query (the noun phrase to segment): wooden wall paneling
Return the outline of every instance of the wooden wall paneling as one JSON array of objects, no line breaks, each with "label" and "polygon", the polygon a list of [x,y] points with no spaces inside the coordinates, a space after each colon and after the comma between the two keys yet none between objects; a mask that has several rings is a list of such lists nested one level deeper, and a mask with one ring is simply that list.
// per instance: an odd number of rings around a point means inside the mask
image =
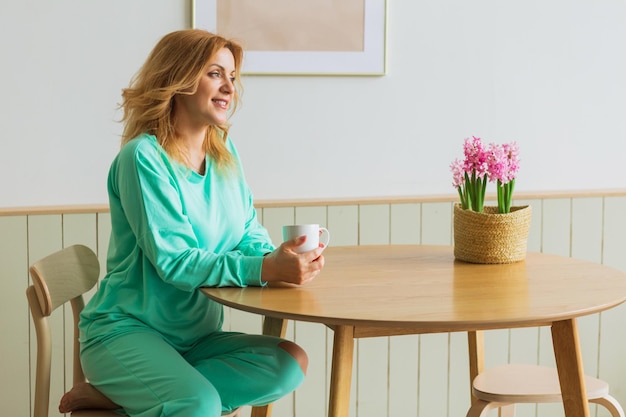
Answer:
[{"label": "wooden wall paneling", "polygon": [[275,208],[263,208],[263,225],[267,230],[274,245],[278,247],[283,242],[282,235],[282,226],[295,223],[295,207],[277,207]]},{"label": "wooden wall paneling", "polygon": [[[328,223],[327,227],[332,235],[332,245],[336,246],[357,245],[359,241],[359,214],[358,205],[337,205],[335,206],[328,206],[327,213],[328,219]],[[357,387],[358,364],[357,360],[358,356],[356,353],[353,357],[353,368],[349,412],[349,417],[356,417],[357,404],[356,400],[357,394],[356,385]],[[333,340],[334,334],[329,329],[328,333],[326,349],[326,357],[330,359],[332,355]],[[327,371],[327,386],[329,387],[330,380],[331,360],[329,360],[326,365]],[[355,350],[358,349],[358,340],[355,344]],[[301,417],[307,417],[306,415]]]},{"label": "wooden wall paneling", "polygon": [[418,417],[419,389],[419,335],[407,335],[405,336],[394,336],[389,338],[389,395],[388,393],[389,410],[388,417]]},{"label": "wooden wall paneling", "polygon": [[35,367],[34,357],[29,351],[31,320],[25,292],[29,284],[28,267],[27,216],[23,215],[0,217],[0,257],[2,288],[0,292],[0,330],[3,336],[0,345],[0,403],[2,404],[3,414],[9,416],[32,416],[30,405],[30,376],[29,367]]},{"label": "wooden wall paneling", "polygon": [[509,337],[509,363],[518,363],[537,364],[539,357],[538,347],[539,335],[539,328],[535,327],[531,327],[527,328],[511,329]]},{"label": "wooden wall paneling", "polygon": [[603,254],[602,263],[626,272],[626,197],[604,197],[603,220]]},{"label": "wooden wall paneling", "polygon": [[[528,328],[511,329],[509,333],[509,363],[538,364],[538,350],[539,328],[533,327]],[[516,416],[521,417],[534,417],[536,413],[537,408],[535,404],[520,404],[516,409]]]},{"label": "wooden wall paneling", "polygon": [[[603,198],[574,198],[572,202],[572,230],[571,239],[572,257],[598,263],[602,263],[603,207]],[[597,375],[597,370],[600,314],[589,315],[577,319],[581,340],[581,347],[585,372],[591,375]]]},{"label": "wooden wall paneling", "polygon": [[432,203],[421,203],[421,243],[427,245],[451,245],[453,232],[452,213],[453,204],[448,202],[436,202]]},{"label": "wooden wall paneling", "polygon": [[420,335],[419,363],[419,381],[418,383],[419,391],[418,416],[424,416],[447,415],[449,378],[448,380],[449,342],[449,333],[438,333],[436,334],[426,334]]},{"label": "wooden wall paneling", "polygon": [[303,417],[312,416],[324,416],[327,410],[328,391],[329,387],[327,384],[328,377],[327,372],[327,363],[331,357],[327,357],[326,346],[328,342],[328,334],[327,329],[324,325],[317,323],[295,322],[295,342],[298,344],[306,351],[309,358],[309,364],[307,373],[304,383],[295,391],[295,415]]},{"label": "wooden wall paneling", "polygon": [[[626,407],[626,388],[625,383],[626,363],[623,359],[624,346],[626,346],[626,332],[623,325],[626,318],[626,303],[601,313],[599,347],[598,376],[609,383],[611,393],[622,405]],[[606,265],[626,272],[626,215],[626,197],[605,197],[603,209],[603,257],[602,262]],[[598,408],[600,417],[608,415],[602,408]]]},{"label": "wooden wall paneling", "polygon": [[395,244],[418,244],[422,241],[420,239],[421,223],[421,205],[417,203],[398,203],[390,205],[390,243]]},{"label": "wooden wall paneling", "polygon": [[576,198],[572,200],[572,210],[571,257],[598,263],[602,263],[603,215],[603,198]]},{"label": "wooden wall paneling", "polygon": [[507,329],[500,329],[496,330],[492,330],[484,331],[485,368],[488,368],[504,364],[509,363],[509,345],[510,331]]},{"label": "wooden wall paneling", "polygon": [[370,205],[359,205],[359,245],[387,245],[390,241],[390,206],[387,204],[374,204]]},{"label": "wooden wall paneling", "polygon": [[356,345],[357,367],[355,370],[357,374],[357,392],[356,396],[357,404],[357,413],[358,417],[377,417],[387,415],[388,393],[388,357],[389,337],[375,337],[371,338],[358,339]]},{"label": "wooden wall paneling", "polygon": [[[602,312],[598,368],[598,376],[609,383],[610,393],[621,403],[622,407],[626,407],[626,360],[624,360],[624,348],[626,345],[626,332],[624,328],[624,323],[626,319],[626,303],[615,308]],[[603,410],[603,415],[607,415]]]},{"label": "wooden wall paneling", "polygon": [[[319,224],[320,226],[328,228],[327,225],[328,221],[327,216],[327,206],[300,206],[295,208],[295,224]],[[331,234],[331,245],[333,241],[332,231]]]},{"label": "wooden wall paneling", "polygon": [[358,205],[340,205],[338,206],[328,206],[328,225],[327,227],[332,234],[333,246],[359,245],[359,220]]},{"label": "wooden wall paneling", "polygon": [[570,256],[571,252],[571,199],[567,198],[561,198],[557,199],[545,200],[542,205],[542,252],[547,253],[565,256]]},{"label": "wooden wall paneling", "polygon": [[528,252],[541,252],[542,228],[542,200],[532,199],[526,200],[514,200],[513,205],[517,206],[530,205],[532,210],[532,215],[528,239],[527,248]]},{"label": "wooden wall paneling", "polygon": [[[539,339],[538,343],[539,365],[556,367],[553,347],[552,342],[551,328],[549,326],[539,327]],[[544,416],[564,417],[564,409],[562,403],[546,403],[537,405],[537,417]]]},{"label": "wooden wall paneling", "polygon": [[[61,249],[63,245],[62,215],[30,215],[28,219],[29,265],[46,256]],[[50,415],[58,414],[58,402],[64,393],[65,383],[64,358],[65,353],[64,338],[64,318],[63,307],[59,307],[50,317],[50,325],[52,336],[52,357],[50,403],[49,411]],[[31,358],[36,358],[36,347],[34,329],[31,329]],[[34,366],[31,370],[31,404],[34,393]]]},{"label": "wooden wall paneling", "polygon": [[[388,381],[388,361],[383,359],[389,356],[389,337],[362,338],[357,341],[357,412],[359,417],[371,417],[385,415],[387,411]],[[390,221],[390,209],[388,204],[359,205],[359,245],[385,245],[389,244],[390,233],[389,229]],[[376,309],[375,304],[371,308]]]},{"label": "wooden wall paneling", "polygon": [[[445,413],[449,416],[465,414],[469,390],[466,374],[467,345],[465,332],[447,335],[400,336],[357,340],[353,377],[350,417],[365,417],[370,415],[413,416]],[[432,200],[427,202],[372,202],[324,206],[319,205],[269,206],[258,210],[259,220],[266,226],[276,244],[282,242],[281,225],[289,223],[319,223],[328,227],[332,234],[331,245],[405,243],[452,244],[452,202]],[[604,196],[534,197],[513,202],[534,206],[528,249],[600,262],[626,271],[626,196],[610,195]],[[110,213],[94,211],[87,214],[40,214],[0,216],[0,236],[11,236],[0,241],[0,258],[3,274],[23,276],[23,283],[8,281],[2,295],[13,308],[24,312],[24,327],[30,323],[24,291],[28,281],[27,266],[36,260],[72,243],[84,243],[97,250],[104,274],[110,227]],[[287,337],[302,345],[309,354],[310,363],[309,374],[301,388],[275,405],[274,417],[306,417],[326,414],[333,332],[321,325],[289,322]],[[621,359],[626,337],[623,327],[626,306],[621,306],[598,315],[578,319],[586,373],[596,373],[611,384],[611,392],[622,404],[626,403],[625,375],[626,367]],[[485,332],[486,366],[537,359],[541,364],[555,365],[549,328],[538,329],[498,330]],[[29,374],[22,372],[24,390],[13,391],[19,384],[20,372],[7,372],[3,362],[0,390],[11,395],[2,403],[13,415],[27,415],[29,406]],[[12,345],[4,342],[0,348],[20,370],[24,369],[15,358],[30,356],[34,368],[34,333],[15,323],[15,330],[10,330]],[[237,311],[234,320],[230,320],[230,309],[225,308],[225,328],[253,333],[261,331],[261,317]],[[65,353],[59,328],[63,328],[64,314],[55,314],[53,320],[55,367],[60,366]],[[64,369],[54,368],[51,413],[64,390],[63,381]],[[558,404],[538,407],[538,415],[563,415],[562,406]],[[532,411],[520,411],[517,415],[534,415]],[[250,416],[249,410],[243,409],[242,417]],[[606,415],[600,406],[598,416]],[[28,346],[30,337],[30,352],[22,346]]]},{"label": "wooden wall paneling", "polygon": [[[449,377],[448,371],[449,349],[449,334],[427,334],[420,335],[419,364],[419,380],[418,384],[419,394],[418,415],[440,415],[445,408],[447,414]],[[421,233],[420,240],[423,245],[451,245],[453,235],[452,231],[453,219],[452,215],[453,203],[445,202],[430,202],[421,204],[421,220],[420,227]]]},{"label": "wooden wall paneling", "polygon": [[465,416],[470,406],[470,388],[469,369],[468,340],[466,332],[455,332],[450,334],[449,345],[449,364],[448,411],[447,415],[451,417],[456,416]]}]

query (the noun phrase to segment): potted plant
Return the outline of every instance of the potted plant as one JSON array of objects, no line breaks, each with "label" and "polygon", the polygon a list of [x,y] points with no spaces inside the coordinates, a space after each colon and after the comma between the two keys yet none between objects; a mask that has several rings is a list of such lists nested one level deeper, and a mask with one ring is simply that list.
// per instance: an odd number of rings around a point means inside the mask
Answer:
[{"label": "potted plant", "polygon": [[[512,206],[512,201],[515,183],[520,164],[519,148],[516,142],[499,145],[494,143],[485,146],[480,138],[472,136],[464,141],[464,160],[455,159],[450,166],[453,176],[453,185],[459,193],[460,201],[454,208],[454,251],[456,259],[474,263],[510,263],[525,259],[527,241],[532,211],[531,206]],[[497,206],[485,206],[485,195],[489,181],[497,184]]]}]

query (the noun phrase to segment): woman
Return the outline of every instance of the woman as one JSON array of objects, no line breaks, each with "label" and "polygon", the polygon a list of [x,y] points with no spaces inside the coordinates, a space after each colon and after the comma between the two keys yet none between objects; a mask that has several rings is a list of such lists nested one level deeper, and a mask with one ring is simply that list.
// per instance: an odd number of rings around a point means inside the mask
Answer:
[{"label": "woman", "polygon": [[111,166],[108,182],[112,228],[105,279],[82,313],[80,324],[81,360],[89,383],[75,387],[61,399],[60,412],[92,407],[120,408],[130,416],[221,416],[245,405],[257,406],[270,403],[293,391],[304,380],[308,356],[297,344],[278,338],[221,331],[224,309],[198,291],[202,286],[261,286],[276,280],[301,285],[313,279],[323,267],[322,248],[299,255],[293,250],[305,241],[302,237],[286,242],[275,250],[265,229],[258,223],[250,191],[246,184],[235,147],[228,136],[228,116],[237,103],[242,50],[238,44],[202,30],[174,31],[160,40],[129,87],[123,91],[124,129],[121,150]]}]

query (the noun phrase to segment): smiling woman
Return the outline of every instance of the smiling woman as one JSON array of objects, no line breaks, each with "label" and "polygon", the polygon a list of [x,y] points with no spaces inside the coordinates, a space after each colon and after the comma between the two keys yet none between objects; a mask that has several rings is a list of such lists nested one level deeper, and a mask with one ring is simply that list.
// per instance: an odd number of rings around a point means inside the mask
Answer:
[{"label": "smiling woman", "polygon": [[302,382],[309,362],[306,353],[295,343],[276,337],[222,331],[223,308],[200,293],[200,287],[262,286],[271,281],[286,281],[299,286],[315,278],[325,263],[319,247],[306,253],[296,253],[305,240],[298,236],[276,248],[259,222],[235,147],[228,134],[230,111],[235,108],[243,50],[237,43],[199,29],[172,32],[159,41],[129,87],[123,90],[124,129],[121,149],[110,168],[108,182],[111,228],[107,275],[80,316],[81,360],[88,382],[72,388],[61,400],[61,413],[98,405],[121,409],[130,416],[156,417],[164,414],[213,417],[235,412],[241,405],[264,406],[295,390]]}]

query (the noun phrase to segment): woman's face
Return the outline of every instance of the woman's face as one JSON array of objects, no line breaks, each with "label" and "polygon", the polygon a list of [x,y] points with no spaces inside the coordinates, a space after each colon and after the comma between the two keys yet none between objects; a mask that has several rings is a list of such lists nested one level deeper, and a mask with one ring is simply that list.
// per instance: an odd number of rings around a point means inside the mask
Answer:
[{"label": "woman's face", "polygon": [[201,78],[196,92],[192,95],[177,95],[178,105],[176,113],[177,122],[189,124],[194,127],[225,124],[228,117],[228,110],[234,95],[235,89],[233,82],[236,73],[235,68],[234,58],[230,50],[222,47],[211,59],[205,72]]}]

